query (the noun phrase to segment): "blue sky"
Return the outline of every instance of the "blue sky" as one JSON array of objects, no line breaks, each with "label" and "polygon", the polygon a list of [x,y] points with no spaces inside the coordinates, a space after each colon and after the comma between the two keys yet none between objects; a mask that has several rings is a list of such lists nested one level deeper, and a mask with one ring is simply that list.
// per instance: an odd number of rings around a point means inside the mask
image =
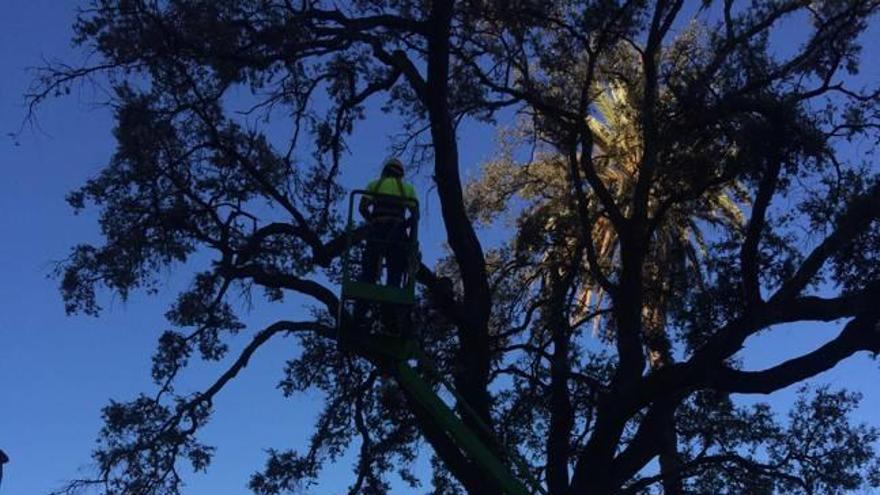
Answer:
[{"label": "blue sky", "polygon": [[[99,410],[109,399],[126,400],[153,387],[149,378],[150,357],[159,334],[168,327],[162,316],[171,298],[186,284],[186,278],[175,273],[165,274],[166,287],[158,297],[137,294],[127,302],[105,297],[105,312],[98,318],[65,315],[56,282],[50,278],[54,262],[63,258],[73,244],[98,240],[95,218],[90,212],[75,217],[63,199],[66,193],[100,171],[112,152],[111,119],[107,109],[96,108],[88,91],[48,102],[39,113],[38,127],[28,127],[14,140],[5,133],[19,131],[25,112],[22,96],[32,78],[25,68],[40,64],[43,58],[79,61],[83,55],[72,49],[69,42],[74,3],[54,0],[5,0],[0,30],[0,160],[0,231],[4,234],[0,249],[0,447],[10,455],[0,495],[36,495],[56,488],[87,466],[100,421]],[[307,439],[320,397],[312,393],[285,400],[275,388],[285,360],[297,354],[293,340],[279,340],[259,351],[246,370],[217,398],[215,417],[201,438],[219,448],[209,474],[189,477],[187,494],[243,494],[249,474],[263,465],[265,448],[302,446]],[[788,326],[768,336],[749,340],[747,366],[758,368],[811,349],[835,333],[837,326]],[[353,153],[345,159],[348,169],[357,171],[346,178],[353,186],[373,173],[386,152],[387,137],[395,124],[377,113],[376,125],[362,126],[352,143]],[[879,372],[877,363],[862,355],[820,377],[818,381],[863,390],[867,399],[859,415],[867,420],[880,410],[880,395],[875,386]],[[462,162],[473,175],[473,166],[491,155],[493,131],[472,124],[461,133]],[[423,239],[430,258],[438,255],[442,236],[439,206],[430,191],[426,170],[416,182],[427,205]],[[284,307],[257,307],[246,320],[254,330],[299,309],[290,302]],[[339,493],[347,483],[351,467],[344,463],[328,471],[316,493]],[[213,380],[220,368],[195,365],[185,376],[185,387],[201,388]],[[791,400],[791,389],[770,401],[782,409]],[[880,82],[879,69],[866,67],[866,78]],[[248,339],[247,333],[235,342],[240,346]]]}]

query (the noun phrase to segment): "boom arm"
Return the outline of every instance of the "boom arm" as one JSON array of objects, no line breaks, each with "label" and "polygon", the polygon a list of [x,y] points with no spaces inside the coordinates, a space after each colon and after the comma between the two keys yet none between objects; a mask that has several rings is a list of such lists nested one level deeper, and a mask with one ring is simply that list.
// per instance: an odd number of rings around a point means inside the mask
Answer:
[{"label": "boom arm", "polygon": [[485,445],[474,432],[469,429],[441,399],[435,394],[431,388],[406,361],[400,360],[397,365],[397,379],[401,387],[407,390],[411,395],[443,430],[449,434],[460,448],[496,482],[507,495],[529,495],[530,491],[510,473],[507,468]]},{"label": "boom arm", "polygon": [[[353,242],[355,196],[361,196],[365,201],[382,195],[371,191],[357,190],[350,194],[347,230],[347,244],[342,261],[343,273],[339,309],[337,320],[338,341],[341,348],[355,351],[373,362],[382,361],[386,366],[390,365],[400,386],[422,407],[432,421],[453,440],[460,450],[466,454],[488,477],[494,480],[506,495],[530,495],[531,491],[516,478],[498,456],[482,441],[480,436],[466,425],[409,363],[410,358],[416,357],[422,369],[438,378],[455,397],[463,413],[469,415],[488,438],[494,438],[491,429],[485,425],[467,403],[443,377],[419,347],[415,340],[378,334],[367,334],[364,330],[352,331],[346,326],[352,324],[345,309],[345,301],[363,301],[384,306],[390,311],[395,307],[406,307],[415,303],[415,273],[417,265],[417,207],[412,200],[386,196],[386,200],[396,200],[406,204],[413,214],[408,248],[410,268],[405,287],[388,286],[361,280],[352,274],[350,252]],[[509,459],[518,463],[520,474],[530,480],[535,493],[546,493],[541,485],[530,477],[528,467],[521,463],[519,457],[511,453]],[[359,206],[367,204],[362,201]]]}]

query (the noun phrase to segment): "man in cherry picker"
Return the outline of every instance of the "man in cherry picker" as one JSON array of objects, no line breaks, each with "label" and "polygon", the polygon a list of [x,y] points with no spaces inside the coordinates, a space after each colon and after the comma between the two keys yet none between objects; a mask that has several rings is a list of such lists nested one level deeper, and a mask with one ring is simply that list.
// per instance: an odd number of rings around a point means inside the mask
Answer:
[{"label": "man in cherry picker", "polygon": [[[379,179],[370,182],[366,189],[370,194],[362,196],[359,205],[359,211],[368,224],[366,246],[363,254],[360,281],[373,284],[377,283],[380,273],[382,261],[386,261],[387,269],[385,285],[398,288],[402,286],[403,277],[407,270],[411,253],[406,244],[411,234],[410,230],[418,220],[419,216],[417,197],[415,189],[410,183],[404,181],[404,165],[398,158],[392,157],[385,160]],[[355,318],[359,320],[364,317],[365,307],[362,303],[356,306]]]}]

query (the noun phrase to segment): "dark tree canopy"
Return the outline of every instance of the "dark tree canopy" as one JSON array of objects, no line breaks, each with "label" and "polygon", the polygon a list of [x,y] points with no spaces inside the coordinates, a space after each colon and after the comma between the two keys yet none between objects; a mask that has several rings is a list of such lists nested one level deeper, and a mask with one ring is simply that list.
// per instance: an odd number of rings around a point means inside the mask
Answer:
[{"label": "dark tree canopy", "polygon": [[[394,149],[431,169],[449,249],[448,259],[419,269],[420,300],[413,315],[422,346],[494,434],[482,436],[501,457],[514,448],[551,495],[625,493],[836,494],[880,486],[875,429],[849,420],[860,398],[852,392],[805,386],[787,419],[763,405],[743,406],[732,394],[769,394],[812,378],[860,352],[880,353],[880,176],[874,152],[880,142],[880,80],[871,87],[850,86],[861,65],[863,35],[880,7],[878,0],[530,1],[92,0],[75,22],[76,42],[90,54],[88,66],[52,65],[42,70],[29,97],[32,108],[86,80],[105,86],[116,118],[116,151],[101,173],[67,197],[73,208],[99,211],[103,242],[75,247],[58,273],[67,311],[99,314],[102,293],[154,292],[167,269],[192,269],[192,283],[166,314],[175,329],[162,335],[152,361],[156,391],[106,406],[95,458],[97,477],[73,481],[64,491],[93,488],[108,494],[181,494],[180,464],[207,470],[214,450],[197,437],[211,416],[213,400],[256,354],[283,335],[296,335],[302,351],[288,362],[280,387],[286,396],[318,388],[325,400],[309,444],[270,452],[264,468],[249,480],[254,493],[269,495],[306,487],[350,448],[359,449],[351,493],[386,494],[392,475],[437,494],[499,494],[497,488],[395,383],[383,363],[338,350],[334,338],[345,191],[340,185],[348,138],[364,121],[366,105],[380,106],[408,131]],[[743,369],[741,351],[748,339],[794,322],[839,325],[839,334],[813,351],[759,370]],[[469,185],[462,182],[457,128],[466,119],[491,124],[515,114],[518,123],[504,122],[508,147]],[[191,395],[175,392],[176,379],[192,360],[218,361],[228,354],[228,337],[241,332],[253,339],[207,389]],[[241,294],[274,302],[293,297],[312,318],[249,329],[234,309]],[[425,440],[434,454],[433,478],[423,481],[410,468]],[[511,220],[500,247],[482,246],[478,229]],[[774,46],[784,23],[795,23],[802,40],[786,51]],[[253,104],[245,120],[230,101],[236,98]],[[271,139],[281,125],[290,132],[286,143]]]}]

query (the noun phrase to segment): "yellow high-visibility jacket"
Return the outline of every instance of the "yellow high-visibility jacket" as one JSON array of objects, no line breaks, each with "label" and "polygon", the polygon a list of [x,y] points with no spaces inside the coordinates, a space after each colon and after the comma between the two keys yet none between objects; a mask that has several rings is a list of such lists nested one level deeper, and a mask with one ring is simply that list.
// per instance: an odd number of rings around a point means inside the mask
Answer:
[{"label": "yellow high-visibility jacket", "polygon": [[381,197],[373,197],[366,195],[360,200],[359,211],[366,217],[367,207],[372,205],[372,210],[369,216],[371,221],[400,220],[404,219],[404,210],[409,209],[413,215],[417,215],[418,209],[418,202],[415,187],[399,178],[391,177],[385,177],[370,182],[365,189],[370,192],[397,197],[412,201],[408,203],[383,201]]}]

